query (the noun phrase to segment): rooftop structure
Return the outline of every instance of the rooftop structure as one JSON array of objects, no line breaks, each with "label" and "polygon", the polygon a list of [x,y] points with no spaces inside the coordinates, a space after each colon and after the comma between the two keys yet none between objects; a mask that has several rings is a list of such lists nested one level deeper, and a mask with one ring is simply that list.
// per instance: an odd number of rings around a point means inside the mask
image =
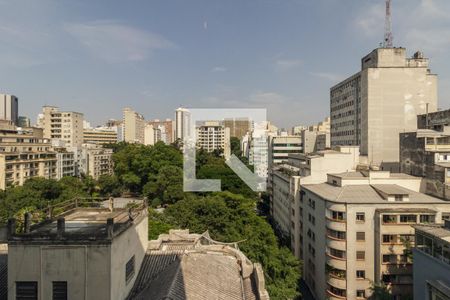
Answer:
[{"label": "rooftop structure", "polygon": [[26,296],[32,299],[53,299],[58,295],[66,299],[126,299],[132,287],[146,251],[148,226],[147,209],[143,201],[132,201],[133,205],[129,208],[116,208],[112,198],[104,208],[103,203],[89,200],[75,199],[41,211],[25,214],[23,223],[12,219],[8,221],[7,233],[8,251],[8,288],[0,285],[0,290],[8,289],[8,299],[21,299]]},{"label": "rooftop structure", "polygon": [[414,226],[415,230],[415,234],[416,246],[413,251],[414,259],[414,299],[432,300],[437,299],[446,300],[450,300],[450,216],[447,216],[444,225],[418,225]]},{"label": "rooftop structure", "polygon": [[203,234],[190,234],[188,230],[171,230],[169,234],[161,234],[157,240],[149,241],[148,248],[140,271],[128,299],[180,299],[195,300],[200,299],[247,300],[258,299],[262,300],[269,299],[268,293],[265,289],[264,278],[261,266],[248,260],[235,243],[226,244],[214,241],[210,238],[207,232]]}]

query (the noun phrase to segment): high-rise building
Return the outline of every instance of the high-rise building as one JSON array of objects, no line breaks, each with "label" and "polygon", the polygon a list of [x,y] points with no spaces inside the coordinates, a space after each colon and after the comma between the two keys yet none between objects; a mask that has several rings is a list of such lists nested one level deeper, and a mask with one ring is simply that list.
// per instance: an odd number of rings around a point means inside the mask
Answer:
[{"label": "high-rise building", "polygon": [[176,109],[175,118],[175,139],[178,140],[183,141],[185,137],[190,135],[190,114],[188,109],[184,108],[178,108]]},{"label": "high-rise building", "polygon": [[161,134],[161,138],[160,140],[164,142],[166,144],[170,144],[174,142],[174,123],[171,119],[167,119],[163,121],[161,120],[156,119],[154,120],[148,121],[147,123],[160,130]]},{"label": "high-rise building", "polygon": [[417,126],[416,115],[437,110],[437,75],[431,73],[429,69],[429,60],[417,51],[412,58],[406,58],[406,48],[377,48],[361,60],[361,71],[332,87],[330,93],[331,141],[331,146],[342,145],[360,145],[361,154],[369,165],[380,166],[385,169],[398,169],[399,155],[399,132],[415,130]]},{"label": "high-rise building", "polygon": [[78,112],[60,111],[57,107],[51,106],[43,106],[43,112],[38,117],[38,127],[43,128],[44,138],[55,140],[60,140],[64,141],[66,147],[79,147],[83,142],[83,125],[84,115]]},{"label": "high-rise building", "polygon": [[18,99],[16,96],[12,95],[4,94],[0,94],[0,120],[6,120],[11,121],[15,124],[17,125],[18,123]]},{"label": "high-rise building", "polygon": [[384,284],[392,295],[392,299],[404,299],[413,295],[413,267],[411,257],[411,251],[414,244],[414,230],[413,225],[442,223],[442,214],[450,212],[450,202],[439,199],[419,192],[421,185],[421,178],[399,173],[395,174],[388,171],[364,171],[360,172],[346,172],[338,174],[329,174],[326,183],[302,185],[300,193],[300,234],[301,246],[300,255],[304,262],[303,277],[316,299],[364,299],[371,296],[373,284]]},{"label": "high-rise building", "polygon": [[123,113],[123,134],[125,142],[134,143],[139,143],[143,144],[144,142],[145,119],[142,115],[134,111],[130,108],[124,108]]},{"label": "high-rise building", "polygon": [[207,152],[211,152],[217,150],[222,150],[225,158],[228,158],[230,155],[230,129],[224,126],[222,122],[216,121],[206,121],[196,126],[196,132],[197,136],[196,138],[197,146],[202,149],[206,150]]},{"label": "high-rise building", "polygon": [[101,145],[95,144],[83,144],[82,147],[69,150],[76,152],[78,168],[78,172],[87,176],[91,176],[92,178],[97,179],[102,175],[113,175],[113,166],[114,166],[112,157],[113,153],[113,149],[105,148]]},{"label": "high-rise building", "polygon": [[224,122],[224,126],[230,130],[230,137],[234,137],[240,139],[249,132],[251,131],[251,123],[249,119],[247,118],[234,118],[232,119],[225,119]]}]

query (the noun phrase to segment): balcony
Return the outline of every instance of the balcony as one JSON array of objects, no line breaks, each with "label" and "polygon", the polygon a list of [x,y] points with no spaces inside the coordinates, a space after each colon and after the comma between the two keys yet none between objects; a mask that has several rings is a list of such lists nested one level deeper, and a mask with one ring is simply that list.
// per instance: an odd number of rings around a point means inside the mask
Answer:
[{"label": "balcony", "polygon": [[334,219],[327,217],[326,218],[326,224],[327,228],[338,231],[346,232],[346,220]]},{"label": "balcony", "polygon": [[330,266],[337,269],[342,270],[346,270],[347,262],[345,258],[341,258],[335,257],[327,253],[326,256],[326,263]]},{"label": "balcony", "polygon": [[333,237],[331,237],[327,235],[327,239],[326,242],[328,247],[343,251],[346,251],[346,240],[340,240]]},{"label": "balcony", "polygon": [[336,291],[332,291],[329,289],[326,290],[328,297],[329,300],[343,300],[347,299],[345,295],[345,293],[340,295],[333,293]]},{"label": "balcony", "polygon": [[345,290],[346,288],[346,279],[341,277],[335,276],[333,274],[329,273],[327,281],[328,284],[336,288]]}]

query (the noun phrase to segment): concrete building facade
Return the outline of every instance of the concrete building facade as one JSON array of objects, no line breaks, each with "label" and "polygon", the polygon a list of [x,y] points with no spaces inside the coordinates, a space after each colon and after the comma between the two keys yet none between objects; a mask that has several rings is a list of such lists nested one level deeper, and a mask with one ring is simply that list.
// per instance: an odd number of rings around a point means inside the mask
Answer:
[{"label": "concrete building facade", "polygon": [[228,158],[230,155],[230,129],[224,126],[223,122],[217,121],[204,121],[196,126],[196,139],[197,147],[203,149],[208,152],[212,152],[217,150],[222,151],[225,158]]},{"label": "concrete building facade", "polygon": [[65,112],[59,111],[59,108],[51,106],[44,106],[42,112],[38,118],[38,127],[44,128],[43,129],[44,138],[55,140],[60,140],[64,141],[67,147],[79,147],[83,142],[83,124],[84,116],[82,113],[74,112]]},{"label": "concrete building facade", "polygon": [[27,179],[35,177],[42,177],[54,180],[57,176],[57,171],[56,167],[57,163],[56,153],[52,150],[52,146],[49,140],[40,137],[32,132],[19,132],[15,130],[0,130],[0,189],[3,190],[10,186],[17,185],[22,185]]},{"label": "concrete building facade", "polygon": [[5,120],[13,122],[16,125],[18,125],[18,99],[16,96],[7,94],[0,94],[0,120]]},{"label": "concrete building facade", "polygon": [[180,107],[176,109],[175,116],[175,140],[178,140],[183,141],[185,137],[190,135],[190,114],[188,109]]},{"label": "concrete building facade", "polygon": [[145,122],[144,116],[134,111],[130,108],[124,108],[123,113],[123,121],[122,125],[123,129],[123,141],[131,143],[137,143],[144,144]]},{"label": "concrete building facade", "polygon": [[275,164],[279,164],[288,160],[288,154],[302,153],[303,151],[302,138],[298,136],[269,136],[269,166]]},{"label": "concrete building facade", "polygon": [[411,248],[414,244],[414,225],[441,223],[443,215],[450,213],[450,203],[437,198],[420,193],[421,178],[398,173],[394,175],[387,171],[363,171],[329,174],[326,183],[301,185],[300,199],[301,255],[304,261],[304,278],[316,298],[336,300],[341,299],[365,299],[370,296],[372,283],[384,283],[395,299],[413,296],[413,287]]},{"label": "concrete building facade", "polygon": [[450,214],[442,215],[442,219],[446,218],[443,225],[418,225],[414,226],[415,230],[415,239],[416,243],[413,249],[414,264],[413,268],[414,288],[414,299],[433,300],[450,300]]},{"label": "concrete building facade", "polygon": [[146,252],[148,236],[148,224],[147,209],[142,205],[129,211],[124,208],[114,208],[113,204],[110,209],[98,207],[79,208],[75,204],[74,208],[37,225],[30,228],[28,223],[24,232],[16,232],[14,221],[10,221],[8,229],[8,300],[25,298],[42,300],[47,299],[114,299],[121,300],[126,299],[133,286]]},{"label": "concrete building facade", "polygon": [[117,128],[113,128],[109,127],[110,128],[104,127],[98,127],[100,128],[88,129],[84,129],[83,134],[83,142],[84,144],[88,143],[97,144],[106,144],[117,143],[118,139]]},{"label": "concrete building facade", "polygon": [[412,58],[406,58],[406,48],[377,48],[361,59],[361,71],[332,87],[330,93],[331,141],[331,146],[342,145],[360,145],[361,153],[368,165],[380,166],[385,169],[398,170],[399,156],[399,132],[410,131],[417,129],[416,115],[437,110],[437,76],[429,71],[429,60],[423,57],[422,53],[416,52]]}]

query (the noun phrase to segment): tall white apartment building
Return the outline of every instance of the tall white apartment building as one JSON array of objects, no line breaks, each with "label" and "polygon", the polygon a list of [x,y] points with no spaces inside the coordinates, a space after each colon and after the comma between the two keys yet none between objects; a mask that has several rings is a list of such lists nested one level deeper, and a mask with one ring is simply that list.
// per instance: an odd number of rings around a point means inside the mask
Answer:
[{"label": "tall white apartment building", "polygon": [[123,141],[131,143],[139,143],[144,144],[145,125],[145,121],[144,116],[134,111],[130,108],[124,108],[123,113],[123,121],[122,125],[123,129]]},{"label": "tall white apartment building", "polygon": [[73,177],[78,175],[77,168],[76,154],[74,152],[70,151],[63,147],[53,147],[53,149],[56,153],[56,179],[60,179],[69,176]]},{"label": "tall white apartment building", "polygon": [[317,299],[347,300],[366,299],[371,296],[372,283],[384,283],[392,295],[394,300],[412,296],[413,290],[411,251],[414,244],[414,225],[441,223],[443,213],[450,213],[450,202],[420,193],[421,178],[399,173],[394,174],[387,171],[363,171],[329,174],[325,183],[301,185],[300,194],[300,256],[304,262],[303,278]]},{"label": "tall white apartment building", "polygon": [[188,109],[180,107],[176,109],[175,116],[175,140],[178,140],[183,141],[185,136],[189,136],[190,134],[190,113]]},{"label": "tall white apartment building", "polygon": [[429,60],[417,51],[412,58],[406,58],[406,48],[377,48],[361,59],[361,70],[357,73],[332,87],[330,93],[331,141],[331,146],[342,145],[359,145],[366,164],[380,166],[385,169],[398,169],[399,155],[399,132],[410,131],[417,129],[416,115],[437,110],[437,75],[431,73],[429,67]]},{"label": "tall white apartment building", "polygon": [[5,120],[10,121],[17,125],[18,125],[18,99],[16,96],[12,95],[4,94],[0,94],[0,120]]},{"label": "tall white apartment building", "polygon": [[58,107],[50,106],[44,106],[42,113],[38,117],[38,126],[43,128],[44,138],[63,141],[67,147],[79,147],[83,142],[83,123],[84,117],[82,113],[74,112],[65,112],[59,111]]},{"label": "tall white apartment building", "polygon": [[100,145],[96,144],[83,144],[81,148],[73,149],[76,153],[77,157],[79,172],[88,176],[98,179],[102,175],[112,175],[114,166],[112,157],[113,153],[113,149],[104,148]]},{"label": "tall white apartment building", "polygon": [[196,127],[196,137],[197,147],[205,150],[208,152],[212,152],[216,150],[222,150],[225,158],[228,158],[230,155],[230,128],[224,126],[223,122],[217,121],[206,121]]}]

